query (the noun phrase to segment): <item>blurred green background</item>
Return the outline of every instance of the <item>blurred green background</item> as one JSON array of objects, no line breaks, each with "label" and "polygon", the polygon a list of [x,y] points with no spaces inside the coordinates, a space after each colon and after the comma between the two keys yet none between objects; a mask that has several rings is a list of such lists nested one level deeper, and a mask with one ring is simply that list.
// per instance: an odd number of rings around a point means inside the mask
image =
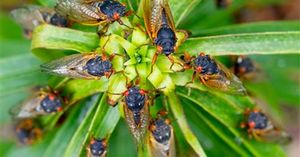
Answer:
[{"label": "blurred green background", "polygon": [[[30,41],[24,38],[22,32],[21,27],[14,22],[8,13],[13,9],[21,7],[28,3],[33,4],[48,4],[47,0],[34,1],[32,0],[1,0],[0,5],[1,10],[0,13],[0,109],[2,113],[0,115],[0,155],[5,154],[8,156],[18,156],[24,152],[29,151],[19,146],[20,150],[16,151],[14,136],[9,130],[12,122],[8,112],[11,107],[19,103],[30,94],[29,90],[35,86],[46,85],[49,78],[48,76],[40,73],[39,66],[42,62],[32,55],[30,48]],[[247,88],[254,92],[253,98],[275,117],[293,138],[293,142],[284,148],[290,156],[299,156],[300,138],[300,113],[299,109],[300,105],[300,58],[299,54],[291,54],[289,55],[274,55],[262,56],[254,55],[250,57],[261,67],[265,74],[266,78],[262,83],[248,82],[246,84]],[[227,8],[216,8],[213,0],[204,0],[195,7],[188,18],[183,19],[179,26],[192,32],[194,36],[202,36],[226,33],[226,26],[233,24],[241,24],[250,22],[286,20],[286,25],[289,25],[291,21],[295,30],[300,30],[300,25],[299,21],[293,21],[300,19],[300,0],[233,0],[233,3]],[[123,138],[129,134],[127,129],[122,122],[114,133],[112,141],[118,138]],[[134,152],[134,146],[130,140],[132,147],[125,147],[117,152],[120,154],[133,155],[129,152]],[[231,32],[248,32],[243,25],[239,25],[227,31]],[[273,27],[258,27],[257,32],[273,30]],[[274,29],[286,29],[283,24]],[[126,140],[119,148],[127,144],[129,145]],[[270,26],[263,22],[260,25]],[[290,26],[288,30],[294,29]],[[192,121],[190,126],[194,127]]]}]

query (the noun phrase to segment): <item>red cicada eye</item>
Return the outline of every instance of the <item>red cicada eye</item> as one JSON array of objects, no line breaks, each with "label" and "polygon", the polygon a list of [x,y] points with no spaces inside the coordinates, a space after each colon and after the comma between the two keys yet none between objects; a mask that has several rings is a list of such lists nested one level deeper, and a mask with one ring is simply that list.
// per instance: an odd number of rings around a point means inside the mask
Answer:
[{"label": "red cicada eye", "polygon": [[118,13],[114,13],[113,18],[115,19],[113,20],[118,20],[120,17]]},{"label": "red cicada eye", "polygon": [[197,72],[201,72],[202,71],[202,67],[200,66],[199,65],[196,69]]},{"label": "red cicada eye", "polygon": [[50,94],[48,95],[50,100],[53,101],[55,100],[56,96],[54,94]]},{"label": "red cicada eye", "polygon": [[139,91],[141,95],[145,95],[146,93],[146,91],[142,90]]},{"label": "red cicada eye", "polygon": [[249,128],[255,128],[256,125],[255,122],[252,121],[248,123]]},{"label": "red cicada eye", "polygon": [[124,95],[127,96],[129,95],[129,91],[127,91],[129,90],[125,91]]}]

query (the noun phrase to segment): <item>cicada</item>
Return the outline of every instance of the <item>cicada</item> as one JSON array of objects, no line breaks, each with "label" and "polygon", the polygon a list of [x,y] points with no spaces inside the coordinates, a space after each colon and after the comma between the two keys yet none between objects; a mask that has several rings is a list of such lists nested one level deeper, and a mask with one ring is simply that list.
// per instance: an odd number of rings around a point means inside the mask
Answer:
[{"label": "cicada", "polygon": [[100,139],[92,138],[90,141],[90,142],[86,149],[87,149],[87,157],[106,157],[107,151],[107,143],[106,139]]},{"label": "cicada", "polygon": [[34,92],[30,98],[25,101],[20,105],[13,107],[10,111],[12,115],[16,118],[25,118],[34,117],[40,115],[45,115],[62,111],[62,108],[64,101],[59,95],[58,92],[53,90],[49,88],[43,88],[38,91]]},{"label": "cicada", "polygon": [[115,72],[112,65],[111,61],[115,55],[110,55],[112,56],[108,57],[103,53],[102,55],[95,53],[89,53],[85,54],[76,54],[67,56],[50,62],[42,65],[41,66],[42,71],[55,75],[81,79],[99,79],[104,76],[108,78]]},{"label": "cicada", "polygon": [[115,0],[58,0],[57,5],[56,3],[55,9],[57,12],[70,20],[83,24],[88,25],[98,25],[110,23],[117,21],[121,24],[123,24],[121,17],[127,16],[130,12],[126,10],[126,6],[123,4]]},{"label": "cicada", "polygon": [[32,144],[38,140],[42,137],[42,130],[39,126],[37,122],[31,119],[23,119],[19,121],[15,127],[15,131],[18,139],[20,143],[28,145]]},{"label": "cicada", "polygon": [[[152,60],[152,65],[155,63],[158,56],[161,53],[165,54],[169,59],[172,63],[172,65],[175,63],[173,57],[170,55],[175,52],[177,48],[177,39],[175,31],[175,26],[173,18],[170,9],[169,5],[167,0],[144,0],[143,4],[144,12],[144,20],[146,29],[149,36],[151,40],[156,47],[157,50]],[[185,32],[186,36],[187,38],[187,32],[186,34]]]},{"label": "cicada", "polygon": [[183,58],[185,62],[185,69],[190,69],[191,67],[194,71],[192,78],[192,82],[194,81],[195,77],[199,77],[199,80],[206,86],[213,89],[233,94],[237,94],[244,95],[246,94],[246,90],[243,85],[241,81],[223,65],[212,58],[208,55],[203,54],[205,53],[201,53],[196,57],[191,57],[186,52]]},{"label": "cicada", "polygon": [[239,56],[235,58],[233,69],[234,73],[239,77],[246,80],[250,80],[254,78],[256,73],[258,72],[258,70],[253,62],[249,57],[245,56]]},{"label": "cicada", "polygon": [[149,128],[150,129],[149,140],[150,151],[152,156],[155,157],[172,157],[176,156],[175,153],[175,147],[174,134],[172,126],[170,124],[170,120],[168,119],[159,118],[151,121]]},{"label": "cicada", "polygon": [[221,9],[226,8],[232,3],[232,1],[234,0],[215,0],[216,6],[219,8],[223,8]]},{"label": "cicada", "polygon": [[[124,96],[123,103],[124,101],[124,108],[125,118],[127,122],[131,132],[138,143],[142,142],[146,133],[149,122],[149,104],[151,103],[151,99],[148,91],[141,89],[137,85],[131,86],[132,85],[128,86],[126,91],[120,94]],[[109,104],[113,105],[114,104],[116,103],[111,100],[108,100]]]},{"label": "cicada", "polygon": [[284,144],[289,142],[290,140],[291,142],[291,137],[285,132],[274,125],[274,124],[269,117],[259,109],[255,109],[251,110],[252,109],[247,109],[244,114],[245,116],[245,122],[242,122],[241,125],[242,128],[246,128],[250,137],[254,137],[255,139],[259,141],[272,142]]},{"label": "cicada", "polygon": [[32,32],[36,26],[46,23],[62,27],[67,27],[68,25],[68,21],[65,17],[61,16],[54,11],[53,9],[35,6],[29,6],[25,8],[14,9],[11,13],[14,19],[23,27],[24,33],[27,38],[31,38],[32,34]]}]

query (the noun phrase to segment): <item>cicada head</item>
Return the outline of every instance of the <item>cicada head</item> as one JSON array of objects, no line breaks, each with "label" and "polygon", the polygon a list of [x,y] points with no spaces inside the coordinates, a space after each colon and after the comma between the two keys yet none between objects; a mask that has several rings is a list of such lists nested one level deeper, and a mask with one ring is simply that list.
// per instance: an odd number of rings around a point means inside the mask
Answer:
[{"label": "cicada head", "polygon": [[42,130],[41,130],[36,122],[31,119],[21,119],[17,124],[15,128],[16,135],[20,143],[28,145],[32,144],[41,138],[42,134]]},{"label": "cicada head", "polygon": [[95,4],[99,8],[102,13],[106,15],[109,20],[113,22],[116,21],[120,20],[120,18],[125,16],[127,12],[126,10],[127,10],[126,6],[117,1],[113,0],[105,0]]},{"label": "cicada head", "polygon": [[100,139],[92,138],[90,141],[90,142],[87,148],[87,156],[90,157],[105,157],[107,152],[107,143],[106,139]]},{"label": "cicada head", "polygon": [[232,2],[234,0],[215,0],[216,6],[219,8],[224,9],[228,7]]},{"label": "cicada head", "polygon": [[50,19],[50,22],[49,23],[53,25],[63,27],[67,27],[68,25],[68,20],[64,17],[56,13],[52,15]]},{"label": "cicada head", "polygon": [[235,74],[239,77],[243,79],[250,80],[254,78],[256,73],[258,72],[256,67],[253,62],[249,57],[243,56],[238,56],[235,61],[234,65],[234,69],[233,69]]},{"label": "cicada head", "polygon": [[199,55],[195,58],[193,63],[194,65],[194,69],[200,74],[207,75],[211,75],[219,73],[220,70],[215,61],[216,60],[214,60],[208,55],[203,54],[205,53],[200,53],[200,55]]},{"label": "cicada head", "polygon": [[149,130],[150,128],[149,143],[151,152],[153,156],[173,156],[175,153],[175,145],[174,140],[173,129],[171,125],[170,126],[170,121],[167,119],[165,120],[161,118],[159,118],[154,120],[150,123]]},{"label": "cicada head", "polygon": [[58,112],[62,110],[62,102],[61,98],[57,95],[53,93],[47,93],[41,101],[40,104],[40,108],[39,108],[37,108],[37,112],[41,108],[43,111],[44,112],[49,113],[53,113]]},{"label": "cicada head", "polygon": [[160,52],[164,53],[167,56],[173,53],[174,53],[177,39],[176,38],[175,32],[169,27],[163,27],[157,31],[157,36],[154,41],[155,45],[157,46],[157,50]]},{"label": "cicada head", "polygon": [[150,123],[150,128],[152,135],[156,141],[163,144],[167,144],[169,141],[171,137],[171,127],[169,122],[162,119],[159,119],[155,120],[151,125]]}]

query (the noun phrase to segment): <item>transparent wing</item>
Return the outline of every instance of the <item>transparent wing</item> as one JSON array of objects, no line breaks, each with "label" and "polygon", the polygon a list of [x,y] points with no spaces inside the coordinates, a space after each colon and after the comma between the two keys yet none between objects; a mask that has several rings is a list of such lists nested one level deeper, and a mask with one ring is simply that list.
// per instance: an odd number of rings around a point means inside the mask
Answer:
[{"label": "transparent wing", "polygon": [[167,23],[169,27],[175,30],[174,20],[173,19],[168,2],[167,0],[145,0],[143,1],[144,15],[144,20],[146,29],[148,34],[152,40],[155,38],[156,34],[161,27],[162,25],[162,23]]},{"label": "transparent wing", "polygon": [[269,119],[268,123],[267,128],[266,128],[262,130],[252,130],[254,138],[260,141],[273,143],[284,144],[288,144],[292,139],[290,135],[288,134],[283,130],[278,128],[278,123],[276,123],[272,117],[268,115],[268,119]]},{"label": "transparent wing", "polygon": [[155,33],[154,26],[153,28],[151,20],[152,18],[152,8],[153,0],[143,0],[143,5],[144,13],[143,11],[144,15],[143,14],[144,18],[144,19],[146,30],[148,34],[151,39],[152,40],[153,40],[152,36],[154,36],[154,31]]},{"label": "transparent wing", "polygon": [[14,9],[16,10],[11,11],[11,14],[12,16],[15,20],[18,23],[27,31],[33,31],[34,28],[39,25],[45,22],[44,21],[42,14],[39,11],[40,7],[31,5],[33,6],[28,6],[24,8]]},{"label": "transparent wing", "polygon": [[73,54],[75,55],[71,55],[58,59],[42,65],[41,66],[42,71],[59,76],[69,77],[73,78],[86,79],[98,79],[100,78],[89,74],[85,69],[86,63],[92,58],[96,57],[96,55],[94,54]]},{"label": "transparent wing", "polygon": [[105,19],[105,15],[104,15],[99,12],[98,12],[97,8],[87,3],[87,1],[81,0],[58,0],[56,5],[55,8],[56,12],[65,17],[73,21],[84,24],[92,24],[97,23],[100,21],[98,20],[103,20]]},{"label": "transparent wing", "polygon": [[170,27],[174,30],[175,30],[174,18],[173,18],[170,7],[168,1],[169,0],[163,0],[163,7],[166,14],[167,22]]},{"label": "transparent wing", "polygon": [[10,112],[14,118],[26,118],[35,117],[35,116],[47,114],[47,113],[42,110],[37,110],[38,107],[39,109],[40,104],[44,97],[37,94],[35,94],[30,98],[22,103],[21,105],[13,106],[10,110]]},{"label": "transparent wing", "polygon": [[217,64],[220,71],[218,74],[210,75],[206,75],[207,77],[208,78],[204,80],[206,81],[202,81],[204,84],[211,88],[222,91],[232,94],[244,95],[246,94],[246,90],[239,78],[234,75],[230,70],[220,63],[216,61]]},{"label": "transparent wing", "polygon": [[273,143],[286,144],[290,142],[291,142],[292,139],[291,138],[287,133],[282,130],[273,129],[265,133],[260,135],[256,135],[255,139],[256,138],[257,138],[261,141],[263,141]]}]

